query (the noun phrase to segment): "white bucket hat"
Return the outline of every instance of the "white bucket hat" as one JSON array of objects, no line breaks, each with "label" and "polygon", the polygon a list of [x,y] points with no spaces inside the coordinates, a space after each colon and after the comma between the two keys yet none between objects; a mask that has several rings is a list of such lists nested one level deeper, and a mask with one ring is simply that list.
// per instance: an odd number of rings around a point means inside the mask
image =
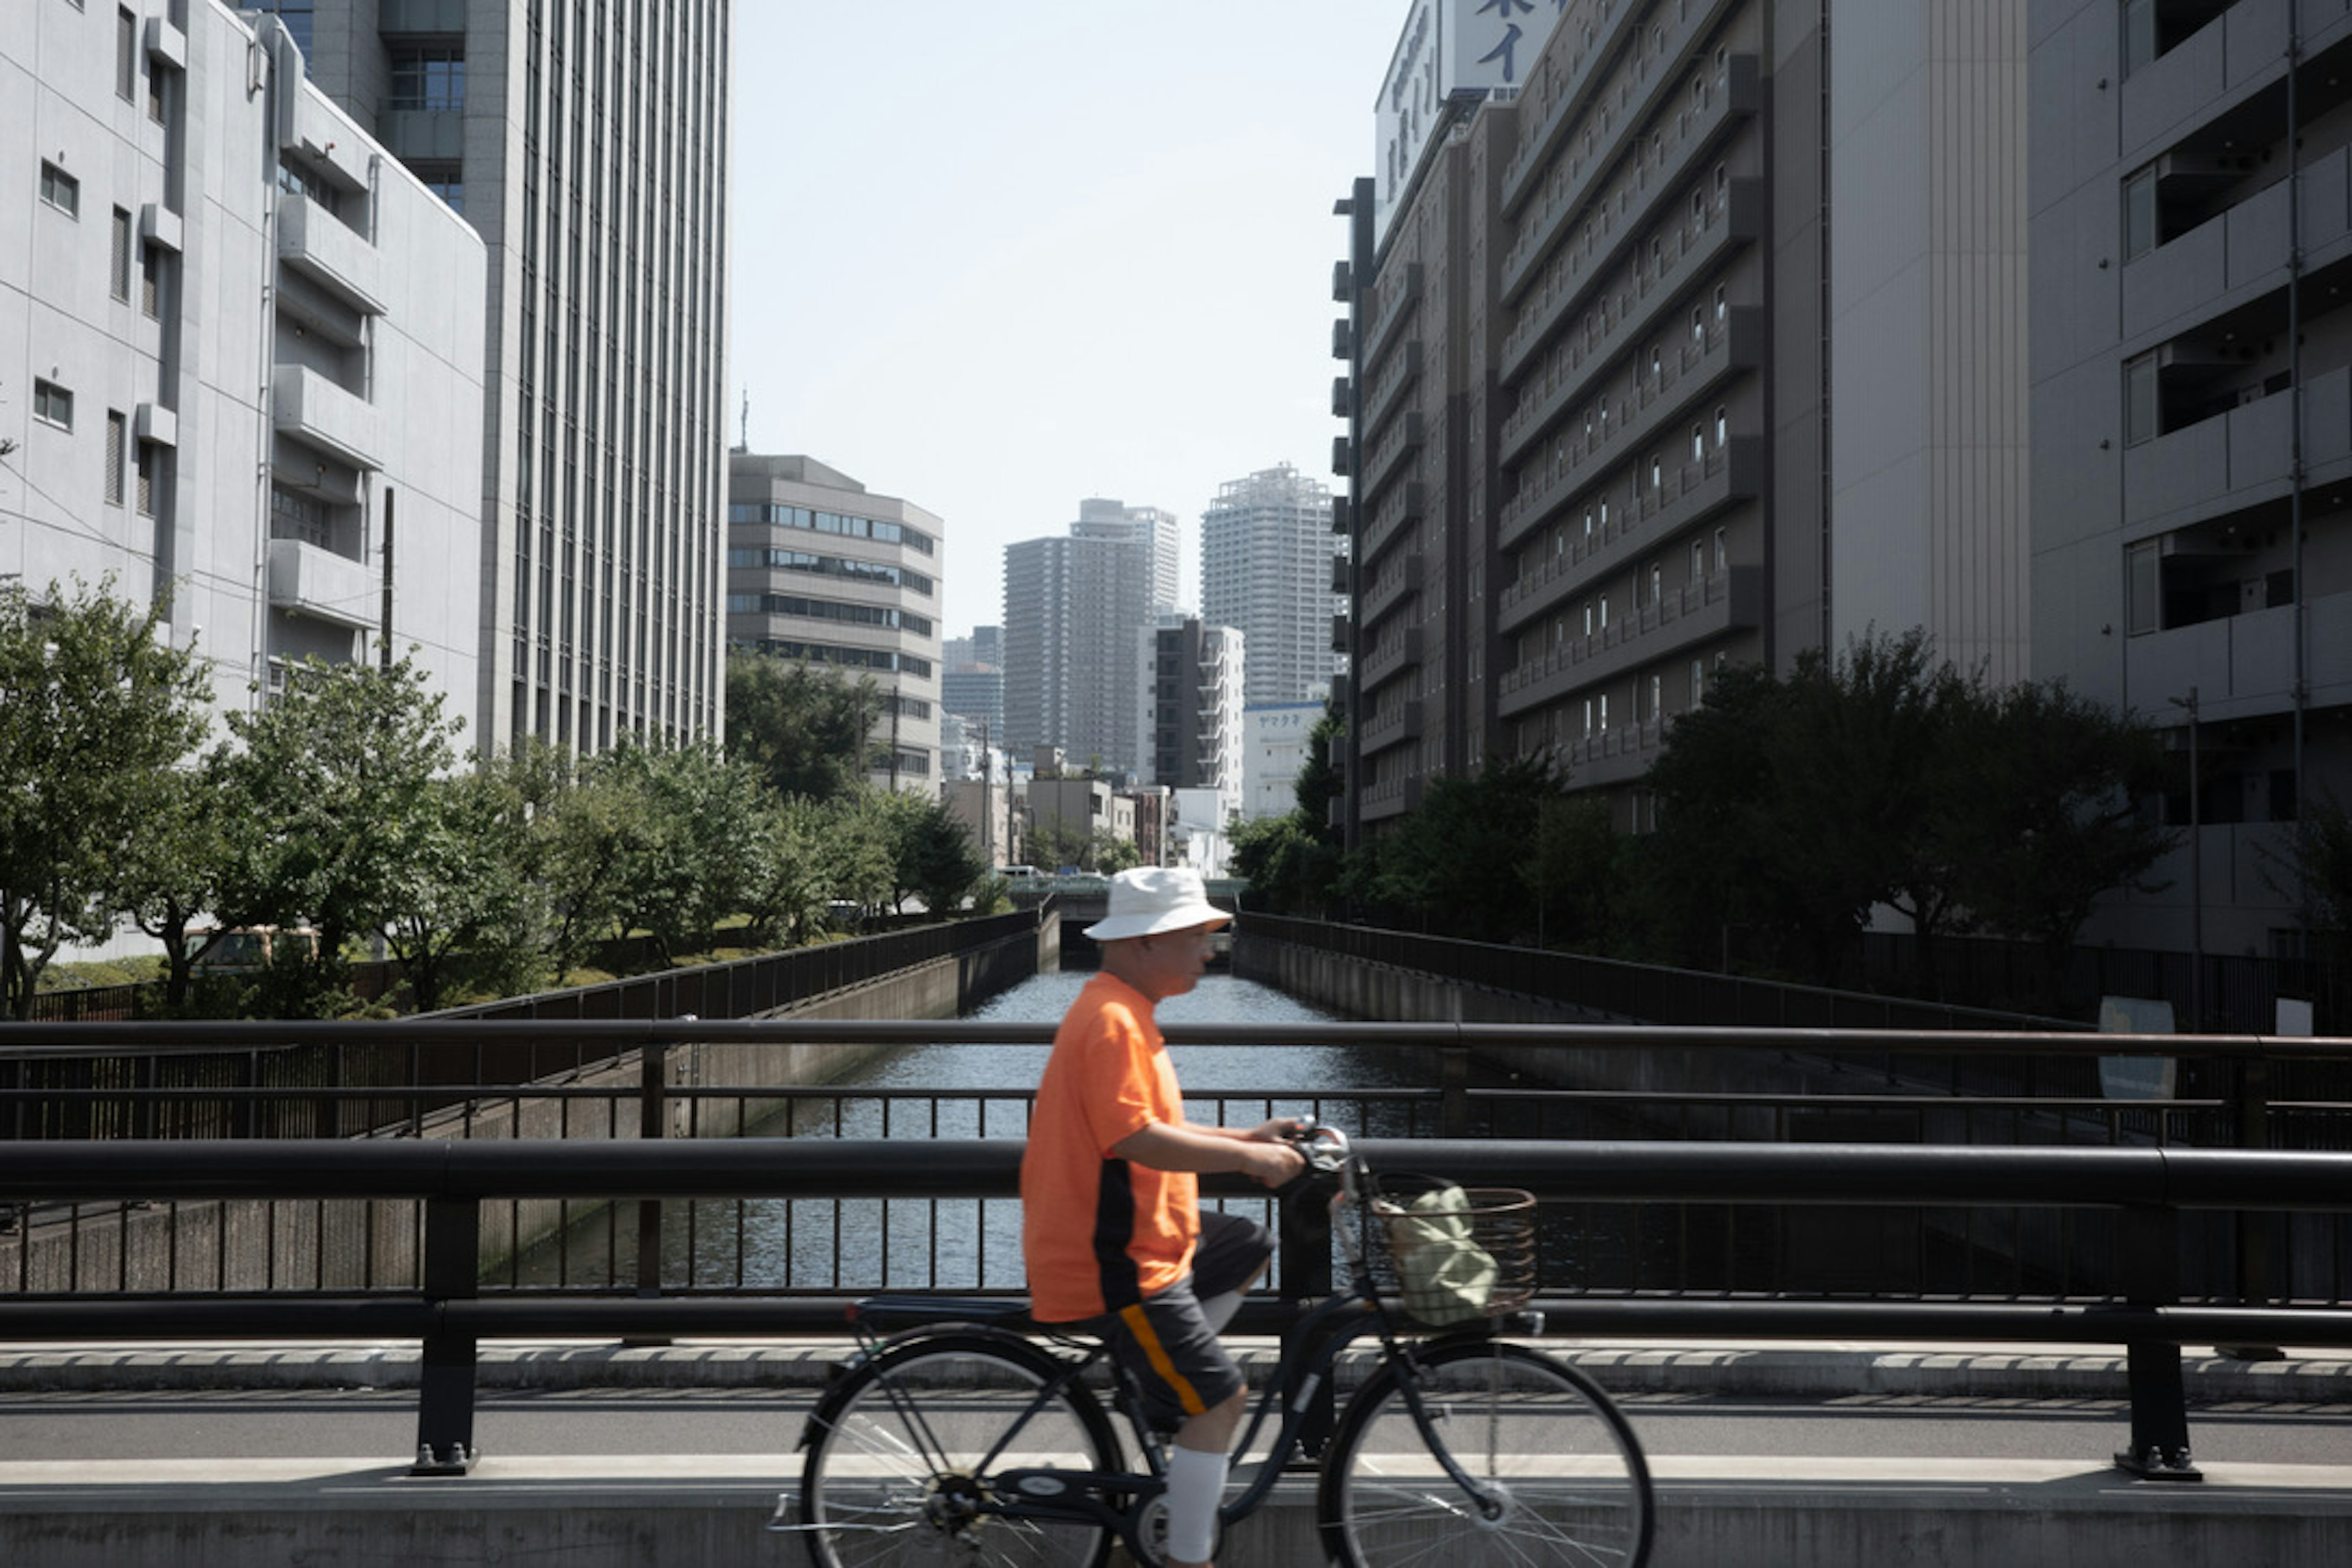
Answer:
[{"label": "white bucket hat", "polygon": [[1182,868],[1138,868],[1119,872],[1111,879],[1106,919],[1084,930],[1085,936],[1098,942],[1135,938],[1203,926],[1223,926],[1233,918],[1208,900],[1202,879],[1196,872]]}]

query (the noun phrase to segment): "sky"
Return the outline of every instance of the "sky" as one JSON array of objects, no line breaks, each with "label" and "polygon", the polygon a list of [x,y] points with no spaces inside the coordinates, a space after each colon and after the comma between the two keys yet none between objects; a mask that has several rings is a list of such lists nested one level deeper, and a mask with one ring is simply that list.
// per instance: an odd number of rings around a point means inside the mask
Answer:
[{"label": "sky", "polygon": [[1089,496],[1162,508],[1181,518],[1184,600],[1197,607],[1199,518],[1223,482],[1286,462],[1329,484],[1330,407],[1333,263],[1346,254],[1347,228],[1332,205],[1374,166],[1374,107],[1409,0],[758,0],[735,7],[729,440],[767,454],[803,454],[943,519],[942,637],[1001,622],[1003,547],[1066,531]]}]

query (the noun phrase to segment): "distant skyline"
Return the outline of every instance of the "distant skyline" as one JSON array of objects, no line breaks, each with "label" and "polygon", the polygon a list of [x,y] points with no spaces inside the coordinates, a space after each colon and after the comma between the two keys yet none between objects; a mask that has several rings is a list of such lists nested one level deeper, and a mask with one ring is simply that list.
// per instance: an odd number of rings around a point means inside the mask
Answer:
[{"label": "distant skyline", "polygon": [[1374,167],[1374,106],[1408,0],[1197,0],[1183,5],[973,7],[943,0],[905,0],[886,9],[803,5],[740,6],[735,15],[730,438],[760,452],[805,454],[946,520],[942,635],[1001,620],[1003,546],[1065,531],[1090,496],[1167,510],[1182,520],[1182,603],[1197,608],[1200,519],[1223,483],[1285,462],[1328,480],[1330,442],[1343,428],[1330,415],[1332,269],[1347,241],[1331,205]]}]

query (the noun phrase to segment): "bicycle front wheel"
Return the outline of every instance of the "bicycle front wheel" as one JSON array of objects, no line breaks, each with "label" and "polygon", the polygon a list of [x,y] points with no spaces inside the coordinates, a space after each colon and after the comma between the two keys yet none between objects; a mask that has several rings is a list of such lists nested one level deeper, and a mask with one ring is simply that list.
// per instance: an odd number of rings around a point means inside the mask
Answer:
[{"label": "bicycle front wheel", "polygon": [[1064,1370],[1061,1363],[1025,1341],[987,1333],[950,1333],[914,1340],[887,1350],[849,1374],[826,1396],[812,1417],[800,1499],[801,1517],[816,1568],[894,1568],[951,1563],[975,1568],[1102,1568],[1113,1541],[1108,1528],[1085,1521],[1013,1518],[987,1510],[996,1497],[990,1477],[1007,1468],[1043,1466],[1098,1472],[1115,1469],[1116,1440],[1098,1401],[1080,1388],[1045,1389]]},{"label": "bicycle front wheel", "polygon": [[[1327,1551],[1349,1568],[1391,1568],[1443,1563],[1449,1568],[1520,1568],[1532,1563],[1571,1563],[1599,1568],[1637,1568],[1647,1558],[1654,1503],[1646,1464],[1628,1422],[1606,1394],[1581,1372],[1524,1345],[1479,1340],[1419,1350],[1408,1373],[1393,1361],[1382,1366],[1347,1406],[1321,1477],[1319,1517]],[[1440,1448],[1484,1495],[1465,1491],[1439,1461]],[[1415,1418],[1410,1395],[1416,1394],[1427,1426]]]}]

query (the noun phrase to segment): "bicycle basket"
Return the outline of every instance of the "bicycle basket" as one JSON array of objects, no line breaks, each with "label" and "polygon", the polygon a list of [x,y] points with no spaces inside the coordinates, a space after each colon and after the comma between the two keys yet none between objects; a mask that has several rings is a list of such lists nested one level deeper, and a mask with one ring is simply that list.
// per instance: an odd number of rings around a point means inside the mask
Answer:
[{"label": "bicycle basket", "polygon": [[1366,1198],[1365,1255],[1374,1288],[1382,1303],[1423,1327],[1446,1328],[1508,1312],[1523,1305],[1534,1292],[1534,1198],[1526,1190],[1509,1188],[1468,1188],[1431,1176],[1391,1173],[1378,1176]]}]

